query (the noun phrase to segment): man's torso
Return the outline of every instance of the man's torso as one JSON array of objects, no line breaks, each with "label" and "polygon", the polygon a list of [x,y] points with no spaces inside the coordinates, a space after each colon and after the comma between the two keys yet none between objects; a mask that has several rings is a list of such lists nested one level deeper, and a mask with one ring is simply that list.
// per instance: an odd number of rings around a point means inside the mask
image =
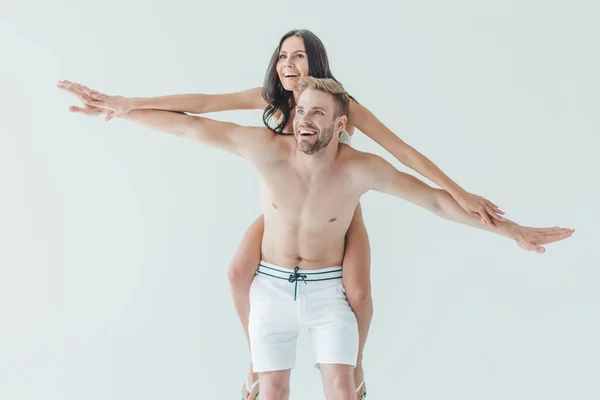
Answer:
[{"label": "man's torso", "polygon": [[357,177],[357,151],[340,143],[335,162],[330,166],[316,173],[309,171],[302,171],[295,159],[296,146],[295,137],[278,135],[273,142],[275,157],[258,158],[252,161],[261,175],[261,203],[265,224],[262,247],[263,260],[285,267],[299,266],[303,269],[316,269],[341,264],[343,258],[345,237],[360,197],[365,191],[364,185]]}]

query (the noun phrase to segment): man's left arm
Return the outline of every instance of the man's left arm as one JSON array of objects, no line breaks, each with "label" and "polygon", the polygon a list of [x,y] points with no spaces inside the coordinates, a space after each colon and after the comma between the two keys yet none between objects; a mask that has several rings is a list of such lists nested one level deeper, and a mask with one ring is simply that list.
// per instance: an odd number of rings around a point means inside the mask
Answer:
[{"label": "man's left arm", "polygon": [[484,224],[477,218],[470,215],[463,210],[449,193],[441,189],[435,189],[415,177],[399,171],[383,158],[372,154],[362,153],[361,173],[369,189],[393,195],[425,208],[439,216],[459,223],[495,233],[515,240],[524,249],[542,253],[546,250],[542,245],[561,240],[570,236],[575,230],[564,228],[535,228],[522,226],[510,220],[496,221],[496,226]]}]

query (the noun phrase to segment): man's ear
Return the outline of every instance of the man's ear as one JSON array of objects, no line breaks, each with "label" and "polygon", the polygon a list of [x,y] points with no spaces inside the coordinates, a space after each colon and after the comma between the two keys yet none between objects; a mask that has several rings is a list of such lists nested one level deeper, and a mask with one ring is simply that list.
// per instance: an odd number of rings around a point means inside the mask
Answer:
[{"label": "man's ear", "polygon": [[345,130],[347,123],[347,116],[345,115],[341,115],[343,116],[338,117],[335,128],[336,134],[338,134]]}]

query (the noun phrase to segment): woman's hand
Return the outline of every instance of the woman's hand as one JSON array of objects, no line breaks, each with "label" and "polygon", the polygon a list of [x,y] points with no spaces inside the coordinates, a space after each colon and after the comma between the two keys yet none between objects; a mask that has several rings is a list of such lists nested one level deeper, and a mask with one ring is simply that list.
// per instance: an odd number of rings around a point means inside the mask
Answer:
[{"label": "woman's hand", "polygon": [[505,213],[499,209],[494,203],[480,196],[464,191],[462,191],[457,194],[452,196],[463,209],[466,212],[470,215],[480,219],[483,222],[490,225],[495,225],[494,220],[501,221],[506,221],[501,215]]},{"label": "woman's hand", "polygon": [[115,96],[107,95],[91,89],[81,84],[68,81],[59,81],[58,87],[71,93],[80,99],[86,105],[86,109],[73,110],[73,106],[70,111],[81,112],[90,115],[99,115],[97,114],[90,114],[90,112],[97,112],[97,109],[105,110],[106,116],[105,120],[108,121],[113,118],[118,117],[128,113],[133,109],[131,99],[120,96]]}]

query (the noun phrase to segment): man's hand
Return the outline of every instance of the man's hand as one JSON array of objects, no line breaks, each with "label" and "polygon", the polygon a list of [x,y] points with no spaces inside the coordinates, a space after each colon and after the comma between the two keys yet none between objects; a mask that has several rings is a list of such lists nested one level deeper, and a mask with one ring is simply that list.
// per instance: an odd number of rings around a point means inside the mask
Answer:
[{"label": "man's hand", "polygon": [[91,89],[81,84],[64,80],[58,82],[57,86],[62,89],[76,96],[80,101],[86,105],[86,108],[71,107],[69,111],[83,113],[87,115],[93,115],[106,114],[106,121],[116,117],[120,117],[132,110],[130,99],[120,96],[110,96]]},{"label": "man's hand", "polygon": [[511,236],[521,248],[530,251],[535,251],[539,253],[544,253],[545,251],[544,245],[562,240],[568,238],[574,233],[574,229],[556,227],[548,228],[538,228],[526,227],[516,224],[510,229],[511,233]]}]

